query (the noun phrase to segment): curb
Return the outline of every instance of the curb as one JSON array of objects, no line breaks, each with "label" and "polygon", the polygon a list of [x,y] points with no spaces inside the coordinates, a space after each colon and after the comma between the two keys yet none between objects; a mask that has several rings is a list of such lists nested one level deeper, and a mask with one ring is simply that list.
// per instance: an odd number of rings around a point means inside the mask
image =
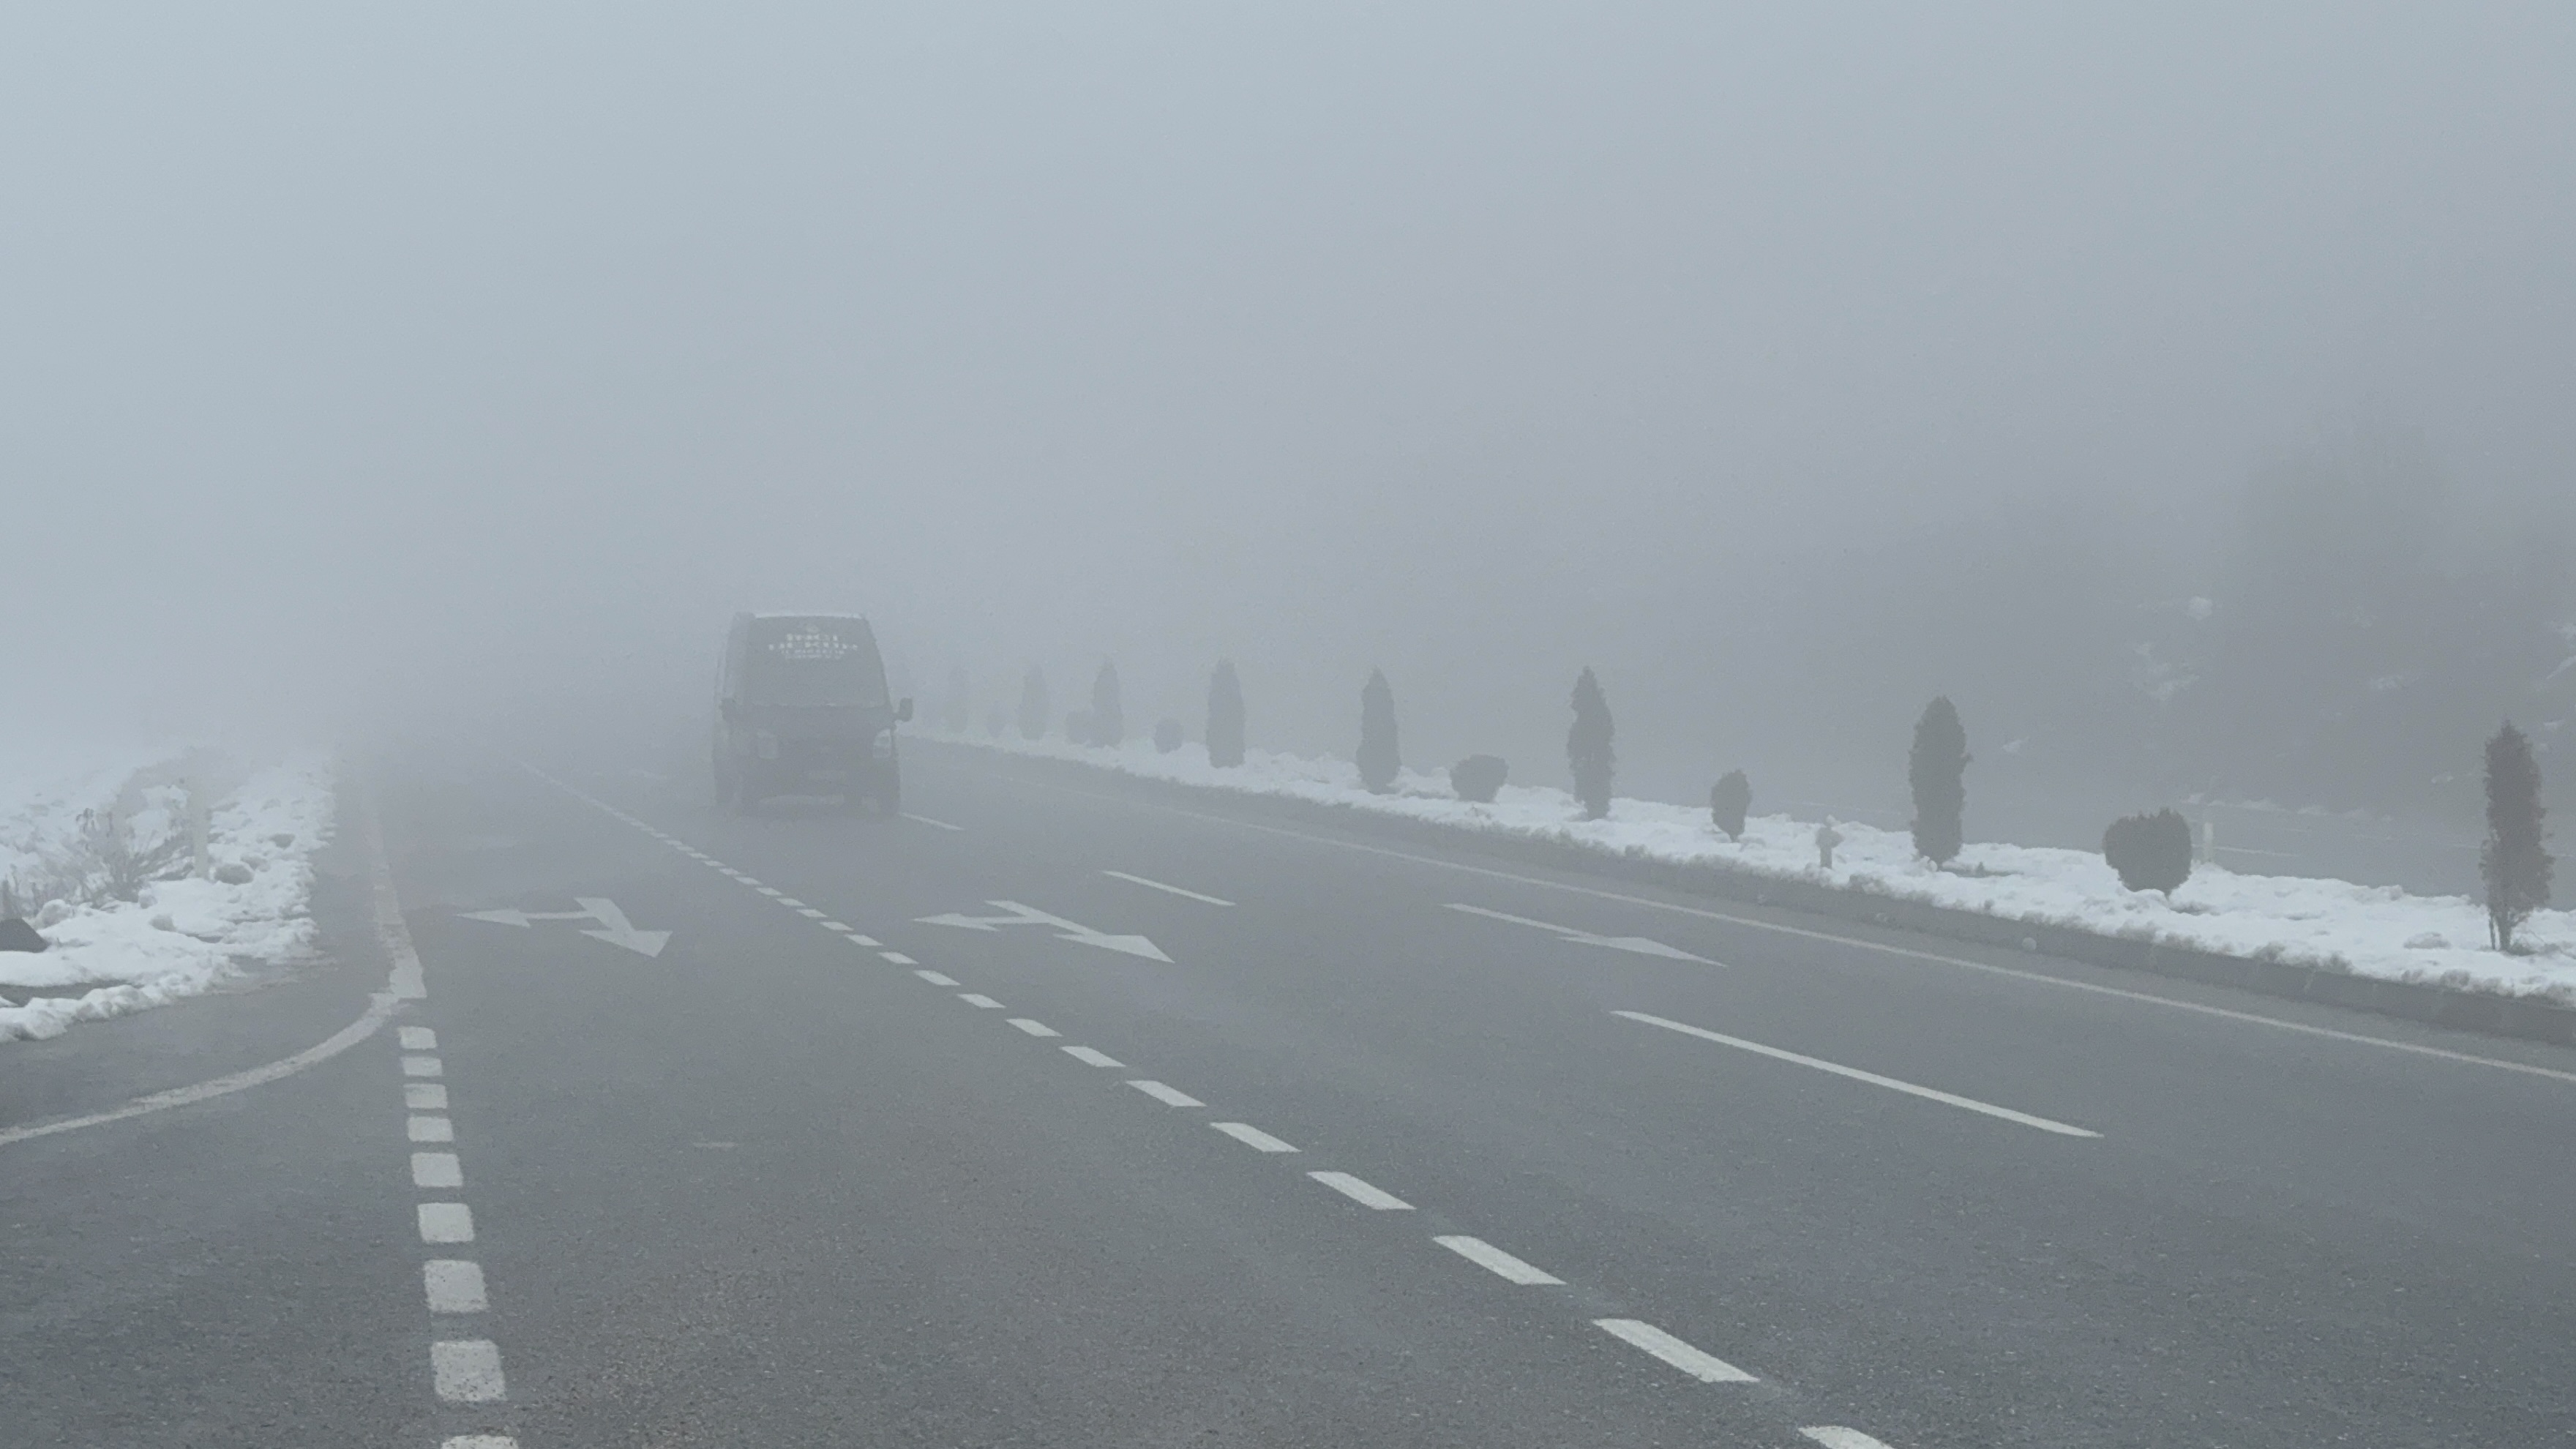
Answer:
[{"label": "curb", "polygon": [[1076,761],[1026,755],[955,741],[925,740],[920,743],[1005,759],[1034,770],[1110,781],[1141,792],[1203,803],[1215,798],[1296,820],[1335,825],[1484,855],[1838,919],[2237,989],[2281,999],[2316,1002],[2407,1021],[2564,1046],[2576,1046],[2576,1009],[2547,1000],[2357,975],[2350,972],[2129,939],[1945,907],[1859,890],[1755,874],[1715,865],[1678,863],[1614,854],[1570,844],[1462,829],[1336,805],[1163,781]]}]

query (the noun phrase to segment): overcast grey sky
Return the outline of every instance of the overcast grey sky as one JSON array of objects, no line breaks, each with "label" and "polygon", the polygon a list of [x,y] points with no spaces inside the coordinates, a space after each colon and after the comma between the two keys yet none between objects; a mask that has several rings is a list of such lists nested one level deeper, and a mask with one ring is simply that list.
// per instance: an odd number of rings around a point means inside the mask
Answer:
[{"label": "overcast grey sky", "polygon": [[[1103,654],[1120,658],[1143,715],[1187,707],[1217,654],[1243,660],[1257,742],[1327,745],[1380,663],[1426,753],[1545,740],[1576,665],[1600,664],[1634,751],[1756,751],[1707,721],[1719,671],[1774,695],[1796,682],[1820,611],[1868,631],[1874,580],[1910,541],[2071,508],[2129,538],[2209,532],[2258,458],[2360,411],[2419,427],[2452,474],[2503,494],[2546,497],[2576,475],[2576,8],[2564,5],[1299,5],[13,6],[0,20],[0,471],[13,717],[173,719],[610,695],[701,673],[734,606],[863,608],[927,691],[958,661],[999,690],[1037,658],[1067,700]],[[1930,644],[1903,654],[1929,683],[1956,663]]]}]

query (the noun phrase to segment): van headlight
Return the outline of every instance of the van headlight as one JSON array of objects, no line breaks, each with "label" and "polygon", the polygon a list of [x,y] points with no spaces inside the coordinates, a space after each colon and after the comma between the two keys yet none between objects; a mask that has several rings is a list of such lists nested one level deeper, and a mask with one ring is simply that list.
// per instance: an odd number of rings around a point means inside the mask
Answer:
[{"label": "van headlight", "polygon": [[895,757],[895,735],[891,729],[878,732],[873,739],[871,749],[874,758],[881,761],[890,760]]}]

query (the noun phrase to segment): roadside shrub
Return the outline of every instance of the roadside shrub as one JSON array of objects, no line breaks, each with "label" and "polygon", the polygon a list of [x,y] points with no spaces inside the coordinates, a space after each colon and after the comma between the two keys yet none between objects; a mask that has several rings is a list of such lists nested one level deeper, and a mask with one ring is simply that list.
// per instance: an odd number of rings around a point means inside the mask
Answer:
[{"label": "roadside shrub", "polygon": [[1713,785],[1710,795],[1710,806],[1713,823],[1734,841],[1741,841],[1751,801],[1749,782],[1744,772],[1739,769],[1729,772]]},{"label": "roadside shrub", "polygon": [[2186,881],[2192,869],[2192,833],[2187,819],[2170,808],[2151,814],[2137,814],[2118,819],[2104,832],[2103,851],[2106,861],[2118,875],[2124,887],[2132,891],[2157,890],[2169,895]]},{"label": "roadside shrub", "polygon": [[2495,946],[2512,952],[2514,931],[2535,910],[2549,903],[2553,863],[2544,848],[2541,778],[2527,737],[2508,722],[2486,744],[2484,773],[2488,832],[2481,854],[2481,873],[2486,885],[2486,902]]},{"label": "roadside shrub", "polygon": [[1476,803],[1492,803],[1509,776],[1507,762],[1500,757],[1489,755],[1473,755],[1450,766],[1449,777],[1453,791],[1460,800]]},{"label": "roadside shrub", "polygon": [[1124,738],[1119,682],[1112,662],[1104,661],[1095,679],[1093,688],[1089,743],[1102,746],[1117,746]]},{"label": "roadside shrub", "polygon": [[1964,728],[1952,703],[1943,695],[1929,703],[1916,725],[1909,761],[1909,781],[1914,802],[1913,839],[1917,852],[1936,865],[1945,865],[1958,854],[1963,842],[1964,772],[1971,759],[1966,747]]},{"label": "roadside shrub", "polygon": [[1235,666],[1228,660],[1218,662],[1211,676],[1208,698],[1206,740],[1210,763],[1219,768],[1239,767],[1243,763],[1245,746],[1245,710]]},{"label": "roadside shrub", "polygon": [[1177,719],[1165,718],[1156,725],[1153,734],[1153,743],[1158,753],[1169,754],[1180,749],[1184,742],[1184,728]]},{"label": "roadside shrub", "polygon": [[1567,740],[1568,763],[1587,818],[1604,818],[1610,811],[1614,765],[1613,741],[1614,723],[1593,670],[1587,666],[1581,671],[1572,694],[1573,721]]},{"label": "roadside shrub", "polygon": [[1354,757],[1364,786],[1375,793],[1385,793],[1392,788],[1400,767],[1396,719],[1390,684],[1380,670],[1373,670],[1363,690],[1360,741]]},{"label": "roadside shrub", "polygon": [[969,730],[972,716],[968,674],[962,667],[952,669],[948,677],[947,692],[943,713],[945,726],[951,733],[964,734]]},{"label": "roadside shrub", "polygon": [[1036,741],[1045,735],[1050,714],[1047,686],[1040,667],[1032,663],[1025,675],[1017,722],[1024,740]]}]

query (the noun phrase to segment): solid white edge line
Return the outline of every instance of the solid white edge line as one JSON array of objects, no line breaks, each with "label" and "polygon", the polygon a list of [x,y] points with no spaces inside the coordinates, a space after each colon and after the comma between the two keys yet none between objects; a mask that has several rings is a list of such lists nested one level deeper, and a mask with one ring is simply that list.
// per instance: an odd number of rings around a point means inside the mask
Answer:
[{"label": "solid white edge line", "polygon": [[1076,788],[1050,781],[1028,780],[1037,787],[1128,806],[1473,875],[1874,952],[2293,1033],[2546,1078],[2576,1085],[2576,1072],[2298,1022],[2260,1014],[1760,919],[1755,917],[1687,905],[1433,857],[1214,814]]},{"label": "solid white edge line", "polygon": [[1803,1066],[2063,1136],[2099,1139],[2098,1132],[1855,1068],[1849,1067],[1644,1013],[1614,1009],[1613,1015],[1763,1056]]},{"label": "solid white edge line", "polygon": [[1444,1235],[1433,1238],[1436,1243],[1514,1284],[1525,1286],[1562,1285],[1562,1280],[1480,1239],[1465,1235]]},{"label": "solid white edge line", "polygon": [[1634,1319],[1605,1318],[1594,1320],[1597,1327],[1703,1382],[1757,1382],[1755,1376],[1702,1351],[1648,1323]]},{"label": "solid white edge line", "polygon": [[1331,1188],[1363,1206],[1377,1211],[1412,1211],[1412,1205],[1351,1174],[1337,1171],[1312,1171],[1307,1174],[1310,1179]]},{"label": "solid white edge line", "polygon": [[1117,870],[1103,869],[1100,874],[1174,895],[1221,907],[1232,907],[1235,902]]},{"label": "solid white edge line", "polygon": [[1267,1153],[1293,1153],[1299,1151],[1294,1146],[1242,1122],[1211,1122],[1211,1127],[1257,1150]]},{"label": "solid white edge line", "polygon": [[953,832],[962,832],[964,827],[922,816],[906,813],[902,818],[918,823]]},{"label": "solid white edge line", "polygon": [[506,1399],[506,1386],[497,1345],[489,1340],[439,1340],[431,1344],[434,1387],[439,1400],[454,1403],[486,1403]]},{"label": "solid white edge line", "polygon": [[470,1260],[433,1259],[423,1262],[424,1290],[430,1312],[447,1314],[480,1313],[488,1310],[488,1296],[484,1276],[479,1263]]},{"label": "solid white edge line", "polygon": [[1195,1108],[1205,1106],[1203,1102],[1158,1080],[1148,1079],[1128,1080],[1127,1085],[1169,1106],[1181,1108]]},{"label": "solid white edge line", "polygon": [[1025,1018],[1010,1018],[1008,1024],[1034,1037],[1051,1038],[1061,1036],[1059,1032],[1033,1019]]},{"label": "solid white edge line", "polygon": [[1091,1047],[1079,1045],[1066,1045],[1061,1050],[1078,1060],[1095,1067],[1123,1070],[1125,1064]]},{"label": "solid white edge line", "polygon": [[1798,1431],[1801,1435],[1828,1449],[1891,1449],[1881,1441],[1858,1430],[1842,1426],[1821,1425],[1800,1427]]}]

